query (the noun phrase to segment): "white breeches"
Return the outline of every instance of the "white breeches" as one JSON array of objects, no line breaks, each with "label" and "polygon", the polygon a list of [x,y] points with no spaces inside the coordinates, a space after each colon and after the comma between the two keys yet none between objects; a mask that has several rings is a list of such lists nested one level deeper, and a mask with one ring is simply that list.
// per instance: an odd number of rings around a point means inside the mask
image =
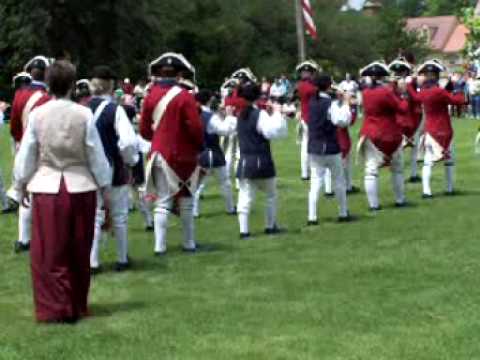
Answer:
[{"label": "white breeches", "polygon": [[3,210],[8,208],[9,206],[9,202],[8,198],[6,194],[6,189],[4,183],[3,176],[1,170],[0,171],[0,210]]},{"label": "white breeches", "polygon": [[227,171],[227,176],[230,177],[234,174],[234,170],[239,159],[239,154],[238,139],[236,134],[231,134],[228,138],[227,146],[225,150],[226,167]]},{"label": "white breeches", "polygon": [[346,192],[346,185],[341,154],[331,155],[324,155],[322,156],[310,154],[311,176],[308,211],[308,219],[315,222],[318,218],[317,213],[318,201],[323,182],[325,178],[325,174],[327,169],[330,171],[331,175],[335,180],[335,195],[337,199],[339,207],[339,215],[342,217],[348,216],[348,212]]},{"label": "white breeches", "polygon": [[[379,207],[379,198],[378,194],[379,188],[379,170],[382,164],[379,160],[382,156],[381,152],[374,145],[371,141],[367,139],[364,144],[365,148],[364,152],[365,156],[365,189],[369,205],[372,208]],[[392,184],[395,195],[395,199],[396,203],[405,203],[405,191],[403,171],[403,150],[401,145],[392,156],[390,165]]]},{"label": "white breeches", "polygon": [[113,230],[117,245],[118,262],[123,263],[128,262],[128,224],[129,202],[129,185],[122,185],[124,186],[112,187],[107,196],[108,204],[104,204],[104,199],[98,191],[97,196],[97,209],[95,221],[95,230],[90,259],[90,263],[91,267],[98,267],[100,264],[99,256],[100,248],[100,244],[102,236],[102,227],[105,222],[105,206],[109,208]]},{"label": "white breeches", "polygon": [[310,164],[309,165],[308,143],[308,126],[305,122],[301,121],[302,130],[301,143],[301,155],[300,153],[301,161],[301,177],[304,178],[308,178],[309,176]]},{"label": "white breeches", "polygon": [[198,217],[200,213],[200,197],[204,190],[208,180],[212,175],[216,177],[219,183],[225,200],[226,210],[227,212],[231,212],[235,211],[234,206],[231,181],[228,175],[227,166],[215,168],[208,170],[208,174],[203,178],[195,194],[194,199],[194,216]]},{"label": "white breeches", "polygon": [[276,182],[276,178],[269,178],[267,179],[240,179],[239,184],[238,204],[237,208],[240,228],[240,233],[244,234],[249,233],[249,215],[253,202],[254,202],[257,189],[265,192],[266,196],[265,223],[265,228],[270,229],[276,225],[277,201]]},{"label": "white breeches", "polygon": [[[156,167],[154,176],[155,180],[155,186],[157,193],[158,199],[155,203],[154,212],[155,243],[154,250],[156,252],[165,252],[167,249],[167,236],[168,218],[174,204],[175,196],[168,196],[169,192],[168,185],[164,172]],[[194,232],[193,199],[193,197],[180,197],[178,201],[180,216],[182,223],[184,238],[183,247],[186,249],[195,249],[196,247]]]},{"label": "white breeches", "polygon": [[[431,184],[432,169],[439,156],[438,153],[439,153],[438,144],[430,136],[426,136],[424,146],[425,147],[424,164],[422,171],[422,178],[423,194],[432,195]],[[453,140],[449,148],[449,153],[450,155],[448,159],[444,161],[445,170],[446,188],[446,192],[452,192],[454,188],[455,155]]]},{"label": "white breeches", "polygon": [[32,222],[32,198],[30,195],[29,200],[29,207],[27,208],[19,204],[19,217],[18,222],[19,234],[18,241],[23,244],[29,244],[31,240]]}]

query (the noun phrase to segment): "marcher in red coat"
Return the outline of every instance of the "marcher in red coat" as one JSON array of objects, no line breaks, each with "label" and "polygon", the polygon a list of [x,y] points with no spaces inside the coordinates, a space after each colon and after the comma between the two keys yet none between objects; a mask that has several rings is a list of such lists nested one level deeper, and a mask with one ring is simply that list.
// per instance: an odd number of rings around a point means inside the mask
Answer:
[{"label": "marcher in red coat", "polygon": [[[423,113],[422,104],[410,97],[407,99],[408,103],[408,110],[404,113],[397,113],[397,122],[400,127],[404,137],[404,148],[409,147],[411,148],[410,166],[411,168],[409,182],[414,183],[422,181],[417,172],[417,164],[421,129],[420,128],[422,121]],[[389,65],[389,69],[395,74],[395,80],[392,84],[393,90],[399,95],[400,95],[406,92],[406,86],[413,69],[412,65],[404,58],[398,58]]]},{"label": "marcher in red coat", "polygon": [[[418,93],[412,83],[409,85],[408,90],[411,97],[423,104],[425,113],[425,134],[423,146],[425,151],[424,164],[422,174],[423,194],[423,198],[432,198],[432,193],[430,183],[432,170],[434,163],[443,160],[445,165],[446,187],[446,193],[450,195],[454,194],[454,172],[453,131],[449,110],[449,105],[461,105],[465,104],[465,98],[463,93],[460,89],[450,92],[439,86],[439,81],[440,73],[446,70],[444,66],[437,61],[428,61],[419,68],[418,72],[425,75],[426,82]],[[419,78],[419,83],[421,83],[423,78]]]},{"label": "marcher in red coat", "polygon": [[[30,85],[20,87],[15,94],[14,100],[12,106],[10,125],[10,131],[18,149],[24,133],[27,127],[30,113],[37,107],[44,104],[50,100],[45,82],[46,71],[51,62],[44,56],[34,56],[25,66],[25,71],[30,74],[32,80]],[[18,239],[14,245],[15,252],[19,252],[28,251],[31,237],[31,232],[32,214],[31,209],[25,207],[20,204],[19,209],[19,232]],[[14,183],[8,192],[8,196],[17,202],[20,202],[20,190],[18,184]]]},{"label": "marcher in red coat", "polygon": [[296,86],[296,95],[300,101],[300,117],[298,126],[300,143],[301,175],[302,180],[308,181],[310,177],[309,174],[310,168],[308,152],[308,134],[309,106],[310,101],[317,93],[318,89],[313,83],[313,77],[319,70],[319,66],[313,61],[305,61],[296,66],[296,71],[300,78]]},{"label": "marcher in red coat", "polygon": [[359,148],[362,152],[365,160],[365,188],[370,210],[375,211],[380,209],[378,194],[378,183],[379,169],[384,166],[389,165],[392,173],[392,183],[395,196],[395,203],[398,208],[406,204],[404,187],[402,153],[402,144],[403,136],[401,130],[396,121],[396,113],[407,111],[408,103],[396,95],[389,86],[382,84],[382,79],[389,74],[388,66],[380,62],[375,62],[362,69],[361,76],[371,77],[372,81],[371,86],[363,90],[364,122],[362,127]]},{"label": "marcher in red coat", "polygon": [[166,235],[169,213],[172,209],[174,199],[177,198],[184,231],[183,251],[194,252],[197,248],[194,235],[193,199],[192,195],[196,190],[198,183],[200,171],[197,161],[203,145],[203,127],[195,99],[192,94],[177,85],[177,78],[186,74],[194,75],[194,67],[181,55],[174,53],[166,53],[150,64],[150,72],[158,79],[144,101],[140,124],[140,133],[143,138],[151,141],[151,153],[147,173],[147,191],[155,193],[157,198],[154,211],[155,243],[155,254],[160,255],[166,254]]}]

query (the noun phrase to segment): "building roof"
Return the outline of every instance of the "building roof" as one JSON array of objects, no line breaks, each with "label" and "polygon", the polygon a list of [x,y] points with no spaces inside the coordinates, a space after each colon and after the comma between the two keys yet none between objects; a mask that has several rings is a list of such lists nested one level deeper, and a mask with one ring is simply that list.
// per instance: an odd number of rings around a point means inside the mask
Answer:
[{"label": "building roof", "polygon": [[456,16],[439,16],[435,17],[425,17],[411,18],[407,19],[406,28],[411,31],[417,31],[419,32],[428,31],[429,45],[433,50],[450,53],[460,51],[464,49],[469,31],[463,24],[461,24]]}]

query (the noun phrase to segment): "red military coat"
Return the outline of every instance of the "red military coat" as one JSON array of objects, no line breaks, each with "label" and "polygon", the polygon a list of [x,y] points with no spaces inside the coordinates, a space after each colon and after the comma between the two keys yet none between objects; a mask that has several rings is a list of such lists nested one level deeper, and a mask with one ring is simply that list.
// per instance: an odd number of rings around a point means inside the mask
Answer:
[{"label": "red military coat", "polygon": [[[402,132],[410,143],[412,141],[421,123],[422,119],[422,104],[411,97],[408,100],[408,107],[407,111],[403,113],[401,112],[396,114],[396,120],[402,131]],[[394,92],[396,89],[394,86]]]},{"label": "red military coat", "polygon": [[453,94],[442,88],[436,85],[424,88],[419,92],[417,92],[413,85],[409,85],[408,90],[409,94],[414,100],[422,103],[424,107],[426,119],[425,120],[425,132],[431,136],[440,145],[446,150],[449,149],[453,136],[453,131],[448,105],[461,105],[465,103],[465,98],[463,93]]},{"label": "red military coat", "polygon": [[297,89],[296,87],[297,94],[300,100],[301,110],[301,120],[308,124],[309,116],[309,104],[312,97],[316,95],[317,91],[317,87],[309,80],[300,80],[297,84]]},{"label": "red military coat", "polygon": [[396,118],[397,113],[408,111],[408,102],[398,97],[390,87],[384,86],[378,86],[373,88],[368,88],[363,90],[364,122],[361,131],[361,135],[367,138],[383,153],[389,157],[396,151],[401,144],[403,139],[403,135],[400,127],[397,123]]},{"label": "red military coat", "polygon": [[10,122],[10,129],[11,135],[18,144],[21,140],[24,132],[24,125],[22,121],[22,117],[25,107],[32,95],[38,91],[41,91],[43,94],[35,103],[32,107],[31,110],[45,103],[50,100],[50,98],[47,92],[46,87],[42,85],[32,84],[32,85],[22,88],[16,91],[13,102],[12,106]]},{"label": "red military coat", "polygon": [[225,99],[225,106],[230,106],[234,108],[234,115],[238,117],[243,110],[244,109],[248,106],[248,101],[243,98],[238,96],[238,89],[234,89],[231,95]]},{"label": "red military coat", "polygon": [[160,81],[153,86],[149,94],[145,97],[141,116],[140,127],[140,133],[142,137],[152,142],[151,148],[151,152],[161,154],[164,159],[180,179],[187,181],[197,167],[198,156],[202,148],[204,139],[203,127],[194,97],[188,91],[183,90],[170,102],[158,127],[155,131],[152,128],[154,120],[153,115],[155,108],[159,102],[175,84],[173,81]]},{"label": "red military coat", "polygon": [[[337,127],[337,138],[343,158],[345,159],[350,153],[352,145],[348,127],[347,128],[343,128]],[[352,120],[350,126],[352,126],[355,124],[357,117],[357,111],[356,107],[352,106],[351,105]]]}]

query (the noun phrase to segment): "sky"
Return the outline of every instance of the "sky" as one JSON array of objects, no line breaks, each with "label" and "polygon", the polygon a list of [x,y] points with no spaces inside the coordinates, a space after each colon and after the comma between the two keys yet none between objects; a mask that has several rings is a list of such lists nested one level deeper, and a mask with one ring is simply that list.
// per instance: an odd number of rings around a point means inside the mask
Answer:
[{"label": "sky", "polygon": [[363,6],[363,4],[367,1],[365,0],[348,0],[348,4],[350,8],[352,8],[356,10],[361,10]]}]

